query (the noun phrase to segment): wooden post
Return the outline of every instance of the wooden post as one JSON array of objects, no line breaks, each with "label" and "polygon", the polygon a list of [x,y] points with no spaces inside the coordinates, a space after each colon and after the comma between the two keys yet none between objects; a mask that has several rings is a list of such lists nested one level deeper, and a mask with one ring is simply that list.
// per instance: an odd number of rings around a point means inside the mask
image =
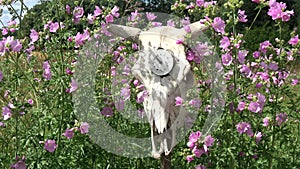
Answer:
[{"label": "wooden post", "polygon": [[165,156],[165,153],[162,153],[160,158],[161,162],[161,167],[159,168],[164,169],[171,169],[172,168],[171,165],[171,153],[168,154],[170,155]]}]

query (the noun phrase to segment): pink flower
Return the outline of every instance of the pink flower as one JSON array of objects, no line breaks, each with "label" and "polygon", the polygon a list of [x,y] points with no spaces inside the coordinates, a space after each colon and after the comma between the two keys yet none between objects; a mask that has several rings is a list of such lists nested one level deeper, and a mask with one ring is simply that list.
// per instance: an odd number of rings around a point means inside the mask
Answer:
[{"label": "pink flower", "polygon": [[265,42],[260,43],[260,48],[259,48],[261,52],[266,53],[267,52],[267,48],[270,47],[271,47],[272,44],[268,41],[263,41]]},{"label": "pink flower", "polygon": [[49,31],[53,33],[57,31],[59,28],[59,23],[57,22],[53,23],[50,23],[49,27]]},{"label": "pink flower", "polygon": [[225,34],[225,22],[219,17],[215,17],[217,18],[214,18],[212,25],[212,26],[216,32],[221,32],[219,33]]},{"label": "pink flower", "polygon": [[212,137],[210,136],[212,135],[209,135],[205,137],[204,142],[207,147],[208,147],[212,146],[214,142],[214,138]]},{"label": "pink flower", "polygon": [[0,83],[3,79],[3,74],[0,70]]},{"label": "pink flower", "polygon": [[11,108],[4,106],[6,107],[2,107],[2,112],[3,120],[9,120],[7,119],[11,118],[12,114],[11,110],[9,109]]},{"label": "pink flower", "polygon": [[26,102],[28,102],[28,104],[33,105],[33,101],[34,100],[30,99]]},{"label": "pink flower", "polygon": [[261,132],[257,132],[254,136],[255,140],[256,138],[256,143],[259,143],[262,137],[262,133]]},{"label": "pink flower", "polygon": [[114,20],[113,15],[110,14],[105,17],[106,21],[106,23],[110,23],[115,21]]},{"label": "pink flower", "polygon": [[[298,84],[299,80],[297,79],[292,79],[292,81],[291,85],[293,85],[293,86]],[[1,80],[1,76],[0,77],[0,82]],[[1,71],[0,73],[1,74]]]},{"label": "pink flower", "polygon": [[184,26],[184,30],[188,33],[191,33],[191,29],[189,25],[185,25],[187,26]]},{"label": "pink flower", "polygon": [[122,88],[121,90],[121,94],[120,94],[124,100],[128,100],[129,99],[131,94],[130,90],[130,86],[128,84],[127,86]]},{"label": "pink flower", "polygon": [[265,1],[263,0],[252,0],[252,2],[259,3],[262,1]]},{"label": "pink flower", "polygon": [[200,7],[204,6],[204,0],[196,0],[196,5]]},{"label": "pink flower", "polygon": [[206,166],[202,165],[199,165],[195,166],[195,169],[206,169]]},{"label": "pink flower", "polygon": [[94,15],[96,17],[102,14],[102,10],[97,6],[95,6]]},{"label": "pink flower", "polygon": [[8,29],[6,28],[2,28],[2,34],[3,36],[8,34]]},{"label": "pink flower", "polygon": [[83,16],[84,12],[84,11],[83,7],[75,7],[73,11],[73,17],[76,18],[81,18]]},{"label": "pink flower", "polygon": [[146,91],[141,91],[143,92],[139,92],[137,95],[137,103],[141,103],[145,100],[143,99],[148,96],[148,92]]},{"label": "pink flower", "polygon": [[268,125],[269,127],[269,122],[270,118],[269,117],[265,117],[263,120],[263,126],[267,127]]},{"label": "pink flower", "polygon": [[222,57],[222,61],[223,65],[228,66],[232,63],[233,59],[231,55],[227,53],[225,54],[223,54]]},{"label": "pink flower", "polygon": [[162,23],[160,22],[152,22],[152,26],[154,27],[158,27],[162,26]]},{"label": "pink flower", "polygon": [[31,42],[29,43],[33,43],[37,41],[39,37],[38,31],[37,33],[34,29],[31,29],[30,38],[31,38]]},{"label": "pink flower", "polygon": [[183,104],[183,99],[181,97],[177,96],[175,99],[175,106],[179,106]]},{"label": "pink flower", "polygon": [[261,108],[259,103],[255,102],[252,101],[252,103],[251,101],[248,107],[248,110],[254,113],[257,113],[261,111]]},{"label": "pink flower", "polygon": [[71,86],[69,90],[69,93],[71,93],[77,90],[78,86],[77,82],[72,78],[71,81]]},{"label": "pink flower", "polygon": [[74,136],[74,129],[73,128],[71,129],[66,129],[64,133],[62,135],[66,137],[68,139],[72,139]]},{"label": "pink flower", "polygon": [[188,155],[186,158],[187,161],[190,162],[194,160],[193,156],[192,155]]},{"label": "pink flower", "polygon": [[113,116],[113,111],[111,107],[104,107],[102,111],[101,112],[102,115],[106,117],[110,117]]},{"label": "pink flower", "polygon": [[184,41],[182,39],[178,39],[177,41],[176,39],[176,44],[182,44]]},{"label": "pink flower", "polygon": [[298,35],[297,35],[293,37],[289,40],[289,42],[288,43],[292,45],[297,45],[299,41]]},{"label": "pink flower", "polygon": [[204,152],[203,153],[202,149],[198,149],[197,146],[195,146],[192,151],[192,153],[196,156],[194,157],[200,158],[201,156]]},{"label": "pink flower", "polygon": [[236,127],[237,131],[241,134],[245,133],[249,135],[249,136],[253,136],[253,134],[252,129],[250,124],[246,122],[241,122],[237,124]]},{"label": "pink flower", "polygon": [[51,69],[49,62],[47,61],[45,61],[43,65],[44,73],[43,71],[43,76],[46,80],[50,80],[52,76],[51,70],[50,67]]},{"label": "pink flower", "polygon": [[57,147],[55,140],[46,140],[44,147],[45,151],[46,149],[47,151],[52,153],[53,152],[54,152]]},{"label": "pink flower", "polygon": [[201,100],[197,99],[194,99],[192,100],[188,103],[197,109],[199,109],[200,108],[202,104]]},{"label": "pink flower", "polygon": [[189,137],[189,142],[194,143],[198,142],[197,141],[201,136],[202,135],[200,131],[196,131],[198,132],[192,132]]},{"label": "pink flower", "polygon": [[220,47],[224,50],[228,49],[228,48],[230,45],[230,41],[228,37],[227,36],[223,36],[220,42]]},{"label": "pink flower", "polygon": [[12,51],[15,52],[20,52],[22,48],[22,45],[19,40],[13,40],[13,37],[9,43]]},{"label": "pink flower", "polygon": [[68,14],[72,13],[70,11],[70,6],[67,4],[65,8],[66,9],[66,13]]},{"label": "pink flower", "polygon": [[239,103],[236,110],[238,111],[236,112],[240,112],[244,110],[245,108],[246,103],[242,101],[240,102]]},{"label": "pink flower", "polygon": [[81,134],[85,134],[89,132],[89,128],[90,128],[89,124],[87,122],[83,122],[82,124],[81,122],[80,128]]},{"label": "pink flower", "polygon": [[95,16],[91,15],[93,14],[88,14],[88,15],[87,19],[89,24],[93,24],[94,20],[95,20]]},{"label": "pink flower", "polygon": [[147,12],[146,11],[146,16],[149,21],[152,21],[156,19],[158,17],[153,14],[154,13]]},{"label": "pink flower", "polygon": [[239,8],[238,13],[238,21],[241,22],[247,22],[248,21],[247,16],[246,14],[245,16],[245,11],[244,10],[240,10]]},{"label": "pink flower", "polygon": [[239,50],[238,53],[238,60],[240,64],[243,64],[245,61],[245,57],[247,56],[248,52],[247,50]]},{"label": "pink flower", "polygon": [[119,16],[119,12],[118,14],[119,8],[117,6],[113,6],[115,7],[111,10],[111,14],[115,17],[118,18]]},{"label": "pink flower", "polygon": [[288,118],[286,113],[279,113],[281,114],[277,114],[276,117],[277,125],[279,126],[283,125],[281,124],[285,122],[289,119]]}]

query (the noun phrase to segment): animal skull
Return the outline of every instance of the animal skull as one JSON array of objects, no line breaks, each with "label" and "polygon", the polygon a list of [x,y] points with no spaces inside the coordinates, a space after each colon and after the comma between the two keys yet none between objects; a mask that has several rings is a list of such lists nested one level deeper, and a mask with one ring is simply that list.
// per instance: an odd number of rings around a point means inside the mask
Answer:
[{"label": "animal skull", "polygon": [[[180,39],[183,40],[187,34],[185,30],[167,26],[153,28],[147,31],[142,31],[137,28],[111,24],[108,30],[114,34],[123,37],[129,37],[135,41],[139,40],[141,43],[141,51],[138,59],[131,70],[134,76],[140,80],[144,84],[148,94],[143,103],[146,114],[151,127],[152,154],[154,158],[159,158],[162,153],[169,154],[176,143],[176,129],[182,127],[185,120],[186,110],[180,106],[175,106],[175,97],[179,96],[185,100],[186,92],[194,85],[194,75],[190,68],[190,63],[186,60],[185,47],[181,44],[176,44],[176,41]],[[208,27],[206,27],[198,22],[190,25],[192,36],[193,38]],[[156,142],[160,141],[160,147],[158,152]],[[155,140],[157,135],[161,136],[159,140]]]}]

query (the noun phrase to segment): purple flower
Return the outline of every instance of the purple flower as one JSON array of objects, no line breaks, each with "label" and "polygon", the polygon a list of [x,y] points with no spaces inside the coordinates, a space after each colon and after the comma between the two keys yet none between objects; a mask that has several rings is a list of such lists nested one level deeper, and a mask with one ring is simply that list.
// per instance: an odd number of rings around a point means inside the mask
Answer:
[{"label": "purple flower", "polygon": [[4,106],[6,107],[2,107],[2,112],[3,120],[9,120],[7,119],[11,118],[12,114],[11,110],[9,109],[11,108]]},{"label": "purple flower", "polygon": [[[297,79],[292,79],[291,85],[293,85],[293,86],[298,84],[299,80]],[[0,82],[1,80],[1,71],[0,73]]]},{"label": "purple flower", "polygon": [[212,26],[216,32],[221,32],[219,33],[225,34],[225,29],[224,31],[225,27],[225,23],[220,17],[216,17],[215,19],[214,17],[214,20],[212,24]]},{"label": "purple flower", "polygon": [[245,11],[244,10],[240,10],[239,8],[238,13],[238,18],[239,22],[247,22],[248,21],[247,16],[246,14],[245,16]]},{"label": "purple flower", "polygon": [[23,156],[21,160],[20,160],[18,156],[17,155],[16,160],[17,162],[11,165],[11,168],[16,169],[26,169],[27,167],[25,161],[25,156]]},{"label": "purple flower", "polygon": [[281,124],[285,122],[289,119],[288,118],[286,113],[279,113],[281,114],[277,114],[276,117],[277,125],[279,126],[283,125]]},{"label": "purple flower", "polygon": [[148,96],[148,92],[146,91],[141,91],[143,92],[139,92],[137,95],[137,103],[141,103],[145,100],[143,99]]},{"label": "purple flower", "polygon": [[175,27],[175,22],[174,21],[170,19],[170,20],[167,21],[167,26]]},{"label": "purple flower", "polygon": [[269,125],[270,118],[269,117],[265,117],[263,120],[263,126],[268,127],[266,126],[270,126]]},{"label": "purple flower", "polygon": [[89,128],[90,128],[89,124],[87,122],[83,122],[82,124],[81,122],[80,128],[81,134],[85,134],[89,132]]},{"label": "purple flower", "polygon": [[267,48],[271,46],[272,45],[269,41],[265,41],[261,43],[260,44],[260,48],[259,48],[261,52],[266,53],[267,52]]},{"label": "purple flower", "polygon": [[124,100],[119,100],[114,103],[116,108],[118,111],[122,111],[124,108]]},{"label": "purple flower", "polygon": [[240,64],[243,64],[245,61],[245,57],[247,56],[248,52],[247,50],[239,50],[238,53],[238,60]]},{"label": "purple flower", "polygon": [[20,52],[22,48],[22,45],[19,40],[13,40],[13,37],[10,41],[9,39],[9,43],[12,51],[15,52]]},{"label": "purple flower", "polygon": [[74,136],[74,129],[73,128],[71,129],[66,129],[64,133],[62,135],[66,137],[68,139],[72,139]]},{"label": "purple flower", "polygon": [[122,88],[121,90],[121,94],[120,94],[123,98],[124,100],[128,100],[129,99],[131,94],[130,90],[130,86],[128,84],[127,86]]},{"label": "purple flower", "polygon": [[31,29],[30,38],[31,38],[31,42],[29,43],[33,43],[37,41],[39,37],[38,31],[37,33],[34,29]]},{"label": "purple flower", "polygon": [[262,133],[261,132],[257,132],[254,136],[255,140],[256,138],[256,143],[259,143],[262,137]]},{"label": "purple flower", "polygon": [[175,106],[181,106],[183,103],[183,99],[181,97],[177,96],[175,99]]},{"label": "purple flower", "polygon": [[113,15],[110,14],[105,17],[106,23],[110,23],[115,21],[114,20]]},{"label": "purple flower", "polygon": [[206,169],[206,166],[202,165],[198,164],[200,165],[195,166],[195,169]]},{"label": "purple flower", "polygon": [[236,127],[237,131],[241,134],[245,133],[250,136],[252,137],[253,135],[252,129],[250,124],[246,122],[241,122],[237,124]]},{"label": "purple flower", "polygon": [[51,70],[50,67],[51,69],[49,62],[47,61],[45,61],[43,65],[44,73],[43,71],[43,76],[46,80],[50,80],[52,76]]},{"label": "purple flower", "polygon": [[248,110],[254,113],[257,113],[261,111],[261,108],[259,103],[255,102],[252,101],[252,103],[251,101],[248,107]]},{"label": "purple flower", "polygon": [[66,9],[66,13],[68,14],[72,13],[70,11],[70,6],[67,4],[65,8]]},{"label": "purple flower", "polygon": [[197,99],[192,99],[194,100],[190,100],[189,104],[196,108],[197,109],[199,109],[200,108],[202,104],[201,100]]},{"label": "purple flower", "polygon": [[102,10],[97,6],[95,6],[94,15],[96,17],[102,14]]},{"label": "purple flower", "polygon": [[71,86],[69,92],[70,93],[71,93],[77,90],[78,86],[77,82],[72,78],[71,81]]},{"label": "purple flower", "polygon": [[228,49],[228,48],[230,45],[230,41],[228,37],[227,36],[223,36],[220,42],[220,47],[224,50]]},{"label": "purple flower", "polygon": [[247,65],[242,65],[241,70],[240,68],[240,72],[248,78],[250,78],[252,74],[252,73],[250,69]]},{"label": "purple flower", "polygon": [[288,43],[292,45],[297,45],[299,41],[298,35],[297,35],[293,37],[289,40],[289,42]]},{"label": "purple flower", "polygon": [[106,117],[110,117],[113,116],[113,111],[111,107],[104,107],[102,111],[101,112],[102,115]]},{"label": "purple flower", "polygon": [[208,147],[212,146],[214,142],[214,138],[212,137],[210,136],[212,135],[209,135],[205,137],[204,142],[207,147]]},{"label": "purple flower", "polygon": [[1,70],[0,73],[0,83],[3,79],[3,74]]},{"label": "purple flower", "polygon": [[147,12],[146,11],[146,16],[149,21],[152,21],[156,19],[158,17],[153,14],[154,13]]},{"label": "purple flower", "polygon": [[258,58],[260,57],[260,52],[256,51],[254,52],[253,53],[253,57],[257,59]]},{"label": "purple flower", "polygon": [[55,140],[46,140],[44,147],[45,151],[46,149],[47,151],[52,153],[53,152],[54,152],[57,147]]},{"label": "purple flower", "polygon": [[53,23],[50,23],[49,27],[49,31],[53,33],[55,33],[59,28],[59,23],[57,22]]},{"label": "purple flower", "polygon": [[236,112],[240,112],[244,110],[245,108],[246,103],[242,101],[240,102],[239,103],[236,110],[238,111]]},{"label": "purple flower", "polygon": [[222,57],[222,61],[223,65],[228,66],[232,63],[233,59],[231,55],[227,53],[225,54],[223,54]]}]

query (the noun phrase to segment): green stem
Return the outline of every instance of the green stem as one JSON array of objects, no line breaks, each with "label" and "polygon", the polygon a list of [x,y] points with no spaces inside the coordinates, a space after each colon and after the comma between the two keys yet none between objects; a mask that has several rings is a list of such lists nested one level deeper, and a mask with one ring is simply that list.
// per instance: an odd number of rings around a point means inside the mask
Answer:
[{"label": "green stem", "polygon": [[257,19],[257,18],[259,15],[262,9],[262,7],[259,7],[259,10],[256,15],[254,19],[251,24],[251,25],[248,30],[250,30]]}]

